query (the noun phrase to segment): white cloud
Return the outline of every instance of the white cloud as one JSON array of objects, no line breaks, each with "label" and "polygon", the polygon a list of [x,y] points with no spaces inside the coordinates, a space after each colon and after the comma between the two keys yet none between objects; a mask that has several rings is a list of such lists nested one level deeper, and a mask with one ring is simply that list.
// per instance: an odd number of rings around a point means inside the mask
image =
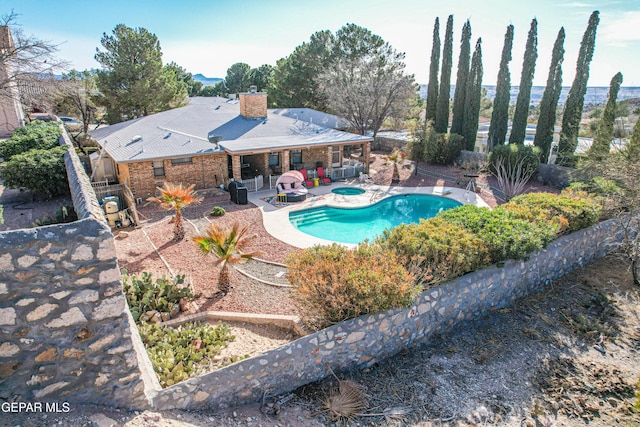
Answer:
[{"label": "white cloud", "polygon": [[620,46],[626,44],[625,42],[640,41],[640,32],[638,32],[638,27],[640,23],[640,11],[627,11],[618,16],[613,17],[604,24],[599,32],[602,40],[606,42],[610,45],[615,45]]},{"label": "white cloud", "polygon": [[592,7],[590,4],[576,1],[576,2],[564,3],[560,6],[566,7],[575,8],[590,8]]}]

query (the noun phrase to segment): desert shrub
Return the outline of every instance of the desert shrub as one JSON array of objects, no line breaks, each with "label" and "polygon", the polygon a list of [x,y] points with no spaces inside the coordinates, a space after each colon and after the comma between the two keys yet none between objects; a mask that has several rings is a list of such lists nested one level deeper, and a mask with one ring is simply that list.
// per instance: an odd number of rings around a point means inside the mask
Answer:
[{"label": "desert shrub", "polygon": [[537,169],[539,162],[539,148],[534,146],[527,146],[519,144],[510,144],[506,145],[497,145],[489,155],[489,168],[492,173],[496,173],[495,165],[501,158],[505,164],[513,165],[521,161],[523,162],[523,171],[533,173]]},{"label": "desert shrub", "polygon": [[219,206],[216,206],[211,210],[210,215],[210,216],[215,217],[217,217],[225,215],[226,212],[225,209]]},{"label": "desert shrub", "polygon": [[31,190],[38,194],[48,198],[69,194],[69,189],[63,155],[66,151],[66,147],[62,146],[58,146],[50,149],[34,149],[24,153],[12,156],[10,160],[5,162],[0,171],[5,186],[12,188],[17,188],[23,190]]},{"label": "desert shrub", "polygon": [[554,238],[558,228],[550,224],[541,225],[518,218],[513,214],[505,210],[483,208],[471,205],[465,205],[460,207],[441,212],[437,218],[454,225],[465,228],[482,240],[487,249],[492,263],[497,263],[509,259],[521,259],[531,252],[542,248]]},{"label": "desert shrub", "polygon": [[167,387],[187,379],[212,370],[217,366],[221,366],[232,363],[245,357],[234,356],[226,360],[214,361],[214,359],[227,344],[235,339],[230,330],[229,325],[220,323],[216,326],[203,323],[188,323],[175,328],[145,323],[141,323],[139,329],[141,338],[147,350],[151,362],[162,387]]},{"label": "desert shrub", "polygon": [[154,280],[153,275],[145,271],[139,276],[134,274],[130,275],[123,269],[123,288],[130,310],[135,322],[150,321],[154,322],[170,320],[172,311],[174,316],[180,311],[179,305],[180,299],[187,299],[198,298],[200,294],[193,294],[189,288],[183,286],[185,275],[177,275],[171,278],[167,278],[163,276]]},{"label": "desert shrub", "polygon": [[615,181],[598,176],[588,180],[572,182],[569,186],[570,189],[576,191],[583,191],[595,196],[603,196],[603,197],[615,195],[620,192],[620,188]]},{"label": "desert shrub", "polygon": [[415,279],[402,265],[394,254],[378,245],[365,243],[352,250],[337,244],[329,246],[315,246],[289,256],[286,263],[289,271],[288,279],[295,288],[294,297],[305,309],[305,321],[311,328],[320,329],[329,325],[366,314],[411,305],[420,290],[415,284]]},{"label": "desert shrub", "polygon": [[453,164],[456,159],[464,147],[464,139],[461,135],[455,134],[446,134],[431,132],[426,142],[425,150],[426,156],[426,160],[428,163],[448,165]]},{"label": "desert shrub", "polygon": [[524,187],[536,170],[539,163],[539,148],[515,144],[496,146],[489,156],[489,167],[490,171],[496,178],[498,182],[498,186],[502,192],[505,200],[509,200],[515,196],[520,194],[524,191]]},{"label": "desert shrub", "polygon": [[73,206],[61,206],[60,209],[56,210],[55,217],[47,216],[43,218],[34,220],[34,225],[35,227],[72,222],[78,220],[77,214]]},{"label": "desert shrub", "polygon": [[60,145],[59,140],[61,134],[61,130],[59,124],[55,122],[49,122],[35,121],[17,129],[8,140],[0,142],[0,155],[5,161],[9,160],[14,156],[35,149],[41,149],[46,150]]},{"label": "desert shrub", "polygon": [[417,224],[404,224],[389,230],[385,230],[378,241],[382,246],[393,252],[401,263],[410,271],[414,273],[419,283],[426,287],[434,286],[441,283],[487,265],[489,260],[487,251],[482,241],[462,227],[450,224],[436,218],[428,220],[422,220]]},{"label": "desert shrub", "polygon": [[507,203],[501,206],[496,210],[504,210],[512,213],[518,218],[536,222],[543,228],[546,222],[558,226],[558,234],[573,232],[590,226],[596,223],[600,217],[601,211],[601,205],[590,198],[582,196],[578,193],[571,191],[566,194],[532,193],[517,196]]}]

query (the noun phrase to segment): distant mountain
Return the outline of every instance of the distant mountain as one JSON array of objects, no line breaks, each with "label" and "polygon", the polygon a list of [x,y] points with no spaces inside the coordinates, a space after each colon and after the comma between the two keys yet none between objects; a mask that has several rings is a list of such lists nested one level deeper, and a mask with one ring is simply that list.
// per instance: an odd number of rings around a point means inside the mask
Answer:
[{"label": "distant mountain", "polygon": [[223,79],[221,78],[209,78],[200,73],[193,75],[193,79],[202,83],[203,87],[210,86],[214,86],[219,82],[223,81]]},{"label": "distant mountain", "polygon": [[[585,97],[585,106],[592,105],[601,105],[606,103],[608,97],[609,87],[588,87]],[[640,87],[624,87],[620,87],[617,99],[620,101],[627,99],[640,98]],[[543,86],[533,86],[531,92],[531,104],[536,105],[540,103],[545,87]],[[481,86],[487,90],[487,97],[492,100],[495,96],[496,86],[488,85]],[[519,87],[517,86],[512,86],[510,104],[516,104]],[[560,105],[564,104],[570,88],[566,85],[562,90],[559,101]],[[426,100],[427,84],[421,84],[419,93]],[[455,89],[455,85],[451,84],[451,88],[450,97],[453,98]]]}]

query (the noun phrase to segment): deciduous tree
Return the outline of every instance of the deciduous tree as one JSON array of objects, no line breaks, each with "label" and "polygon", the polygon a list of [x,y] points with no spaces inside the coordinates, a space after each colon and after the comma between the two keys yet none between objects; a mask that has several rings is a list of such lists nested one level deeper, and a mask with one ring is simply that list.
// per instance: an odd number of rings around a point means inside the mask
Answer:
[{"label": "deciduous tree", "polygon": [[589,22],[582,39],[576,67],[576,74],[566,101],[562,119],[562,128],[560,133],[559,146],[559,162],[565,162],[572,157],[577,146],[577,141],[584,102],[584,97],[586,93],[591,61],[594,53],[597,27],[599,23],[599,11],[594,11],[590,17]]},{"label": "deciduous tree", "polygon": [[57,58],[56,54],[58,50],[57,46],[50,42],[31,35],[26,35],[22,29],[17,25],[17,14],[13,11],[0,16],[0,30],[5,43],[0,48],[0,67],[3,71],[0,75],[0,97],[18,99],[20,95],[16,89],[18,85],[29,85],[40,76],[52,75],[66,69],[68,63]]},{"label": "deciduous tree", "polygon": [[411,107],[413,97],[418,88],[412,75],[405,74],[404,53],[398,52],[378,36],[371,33],[368,29],[348,24],[336,33],[336,41],[332,50],[337,60],[318,79],[328,106],[331,111],[349,121],[352,127],[363,135],[368,131],[372,131],[374,138],[387,117],[404,117]]},{"label": "deciduous tree", "polygon": [[435,131],[439,133],[446,133],[448,128],[449,120],[450,85],[452,64],[453,48],[453,15],[450,15],[447,22],[442,57],[442,62],[440,82],[440,87],[437,102],[437,108],[435,124]]},{"label": "deciduous tree", "polygon": [[72,70],[68,73],[63,75],[57,86],[57,112],[79,117],[82,123],[82,134],[88,134],[90,124],[96,120],[97,111],[97,107],[93,99],[96,94],[97,96],[96,73],[92,70],[86,70],[82,71]]},{"label": "deciduous tree", "polygon": [[505,34],[501,60],[497,80],[493,111],[488,136],[488,150],[492,151],[494,146],[501,145],[505,143],[509,119],[508,114],[510,99],[510,80],[509,63],[512,58],[513,33],[514,29],[513,25],[509,25]]},{"label": "deciduous tree", "polygon": [[509,139],[509,144],[524,144],[526,133],[527,121],[529,113],[531,90],[535,69],[537,57],[537,20],[534,18],[531,23],[526,45],[524,56],[521,76],[518,95],[512,123],[512,128]]},{"label": "deciduous tree", "polygon": [[429,73],[429,80],[427,88],[426,109],[426,124],[431,121],[435,122],[436,117],[438,90],[438,75],[440,64],[440,47],[439,24],[439,18],[436,16],[434,25],[433,34],[431,57]]},{"label": "deciduous tree", "polygon": [[541,151],[541,161],[546,162],[549,156],[553,139],[557,107],[558,102],[562,88],[562,64],[564,57],[564,50],[563,46],[565,37],[565,33],[564,28],[561,28],[555,41],[546,86],[540,104],[540,111],[534,139],[534,145],[539,147]]},{"label": "deciduous tree", "polygon": [[458,64],[456,84],[454,95],[453,108],[453,115],[450,133],[463,134],[463,120],[465,108],[466,92],[467,80],[469,75],[470,57],[471,53],[470,49],[471,29],[469,20],[467,20],[463,26],[461,40]]}]

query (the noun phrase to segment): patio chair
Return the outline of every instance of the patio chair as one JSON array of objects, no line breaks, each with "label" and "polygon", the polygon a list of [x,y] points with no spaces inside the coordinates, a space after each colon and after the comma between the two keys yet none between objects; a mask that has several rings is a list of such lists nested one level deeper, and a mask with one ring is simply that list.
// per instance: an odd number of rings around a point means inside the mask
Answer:
[{"label": "patio chair", "polygon": [[304,180],[305,183],[307,187],[313,187],[313,183],[308,177],[306,169],[305,170],[304,168],[299,171],[302,173]]},{"label": "patio chair", "polygon": [[317,170],[318,178],[319,178],[321,183],[326,184],[330,184],[332,180],[325,175],[325,171],[323,167],[318,167]]}]

